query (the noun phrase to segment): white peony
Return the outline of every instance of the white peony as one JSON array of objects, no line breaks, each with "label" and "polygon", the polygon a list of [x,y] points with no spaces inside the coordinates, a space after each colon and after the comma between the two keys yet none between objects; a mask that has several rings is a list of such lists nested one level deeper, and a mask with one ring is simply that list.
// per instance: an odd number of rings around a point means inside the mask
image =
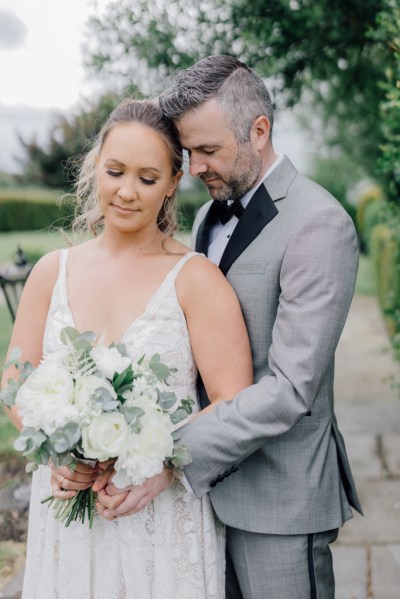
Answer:
[{"label": "white peony", "polygon": [[32,373],[18,391],[16,401],[22,420],[23,427],[32,427],[37,430],[42,429],[46,435],[50,435],[58,428],[63,426],[69,422],[79,422],[80,414],[74,403],[74,381],[67,369],[59,365],[53,356],[42,361],[40,365]]},{"label": "white peony", "polygon": [[97,367],[108,379],[112,380],[114,374],[123,372],[131,363],[131,359],[122,355],[115,346],[111,348],[98,346],[92,349],[91,355]]},{"label": "white peony", "polygon": [[102,410],[101,403],[93,401],[93,396],[96,390],[102,388],[106,389],[111,395],[114,400],[118,397],[111,383],[107,380],[94,375],[86,375],[77,378],[75,382],[75,404],[81,415],[84,422],[86,422],[90,419],[101,414]]},{"label": "white peony", "polygon": [[129,429],[124,416],[118,412],[107,412],[93,418],[89,425],[82,428],[82,447],[85,458],[96,459],[100,461],[105,461],[111,458],[119,456],[124,449],[128,437]]},{"label": "white peony", "polygon": [[129,485],[141,485],[146,479],[160,473],[163,468],[165,458],[170,457],[173,451],[173,444],[172,433],[173,427],[169,415],[159,411],[144,414],[140,420],[142,427],[141,433],[135,434],[131,434],[126,445],[127,451],[119,456],[114,466],[116,473],[113,478],[113,482],[117,487],[122,488]]}]

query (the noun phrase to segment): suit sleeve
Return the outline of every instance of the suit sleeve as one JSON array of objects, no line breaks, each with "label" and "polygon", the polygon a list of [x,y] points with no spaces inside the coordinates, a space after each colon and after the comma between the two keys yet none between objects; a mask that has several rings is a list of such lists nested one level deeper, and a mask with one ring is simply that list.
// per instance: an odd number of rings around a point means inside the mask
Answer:
[{"label": "suit sleeve", "polygon": [[269,372],[255,384],[239,393],[233,400],[219,403],[211,413],[199,417],[181,429],[181,440],[187,447],[193,462],[185,468],[185,474],[198,497],[210,490],[210,482],[223,472],[238,464],[272,438],[287,432],[311,409],[335,352],[348,312],[353,295],[358,264],[358,243],[353,223],[346,213],[336,206],[326,206],[305,217],[290,237],[282,258],[280,278],[281,293],[268,356]]}]

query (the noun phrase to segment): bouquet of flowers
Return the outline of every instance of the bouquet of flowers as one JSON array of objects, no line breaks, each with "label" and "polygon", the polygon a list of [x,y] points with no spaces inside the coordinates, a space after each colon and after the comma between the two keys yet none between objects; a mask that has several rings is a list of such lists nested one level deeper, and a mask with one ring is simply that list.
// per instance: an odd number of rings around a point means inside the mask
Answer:
[{"label": "bouquet of flowers", "polygon": [[[173,427],[192,412],[193,401],[189,396],[179,402],[168,386],[168,378],[177,370],[162,363],[158,353],[148,359],[144,356],[134,364],[123,344],[112,344],[106,347],[95,343],[95,334],[89,331],[81,333],[74,328],[66,327],[60,332],[63,348],[45,357],[36,369],[29,362],[19,363],[20,350],[14,349],[2,370],[14,364],[20,373],[18,380],[8,380],[8,386],[0,392],[0,399],[7,408],[16,404],[24,426],[13,446],[30,460],[26,468],[29,473],[42,464],[67,465],[73,469],[79,460],[99,462],[115,459],[113,483],[119,487],[142,484],[145,479],[160,473],[165,465],[178,468],[190,462],[190,458],[185,447],[179,444],[179,437]],[[73,498],[64,500],[51,496],[43,500],[55,508],[56,517],[67,526],[76,519],[84,522],[86,513],[92,526],[95,509],[95,493],[90,489],[77,492]]]}]

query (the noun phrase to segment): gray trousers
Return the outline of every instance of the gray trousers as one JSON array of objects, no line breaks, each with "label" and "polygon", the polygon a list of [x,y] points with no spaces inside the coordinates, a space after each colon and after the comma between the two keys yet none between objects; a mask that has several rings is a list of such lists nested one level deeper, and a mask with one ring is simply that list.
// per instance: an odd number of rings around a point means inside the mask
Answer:
[{"label": "gray trousers", "polygon": [[227,527],[226,599],[334,599],[335,589],[330,543],[336,540],[338,533],[337,529],[325,532],[303,535],[272,535],[255,533]]}]

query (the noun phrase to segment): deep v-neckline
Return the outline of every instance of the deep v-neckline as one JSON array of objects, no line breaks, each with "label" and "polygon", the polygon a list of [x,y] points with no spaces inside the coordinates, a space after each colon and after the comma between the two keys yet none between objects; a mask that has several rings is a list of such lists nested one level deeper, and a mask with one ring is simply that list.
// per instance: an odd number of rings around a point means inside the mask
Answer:
[{"label": "deep v-neckline", "polygon": [[[173,275],[178,274],[182,264],[197,252],[188,252],[168,271],[160,285],[151,295],[147,301],[142,313],[132,320],[121,337],[119,341],[113,343],[123,343],[128,335],[138,322],[142,321],[146,315],[147,316],[156,299],[161,293],[173,277]],[[65,250],[65,255],[60,274],[61,278],[62,295],[64,300],[64,306],[68,316],[71,326],[76,327],[75,319],[69,302],[67,279],[67,263],[68,249]]]}]

